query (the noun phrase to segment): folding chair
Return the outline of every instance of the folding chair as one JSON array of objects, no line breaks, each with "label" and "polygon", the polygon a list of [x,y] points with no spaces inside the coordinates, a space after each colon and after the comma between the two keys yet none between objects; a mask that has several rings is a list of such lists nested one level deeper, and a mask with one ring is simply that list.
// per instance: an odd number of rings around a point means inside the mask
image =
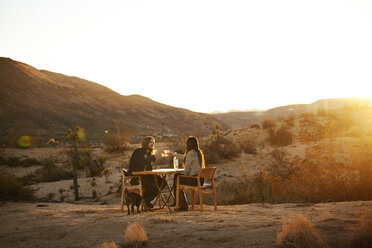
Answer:
[{"label": "folding chair", "polygon": [[[121,169],[122,179],[122,185],[121,204],[121,210],[123,211],[124,202],[124,198],[125,190],[126,189],[129,191],[139,194],[142,198],[141,203],[141,210],[143,210],[143,191],[141,177],[139,176],[130,176],[128,175],[128,171],[125,169]],[[134,178],[138,178],[139,182],[139,184],[137,185],[132,185],[130,184],[130,180]]]},{"label": "folding chair", "polygon": [[[203,202],[202,195],[205,194],[212,194],[213,196],[214,208],[217,209],[216,198],[216,193],[215,189],[214,176],[216,170],[215,166],[211,168],[201,168],[199,171],[198,176],[183,176],[181,175],[177,177],[177,183],[176,204],[176,209],[180,208],[179,207],[179,191],[182,190],[192,190],[192,209],[195,209],[194,208],[195,199],[194,201],[195,191],[197,191],[199,195],[199,199],[200,203],[201,211],[203,211]],[[193,186],[185,185],[180,184],[180,180],[181,176],[183,178],[193,178],[197,179],[197,186]],[[201,187],[200,182],[200,178],[209,179],[210,179],[211,183],[204,183]]]}]

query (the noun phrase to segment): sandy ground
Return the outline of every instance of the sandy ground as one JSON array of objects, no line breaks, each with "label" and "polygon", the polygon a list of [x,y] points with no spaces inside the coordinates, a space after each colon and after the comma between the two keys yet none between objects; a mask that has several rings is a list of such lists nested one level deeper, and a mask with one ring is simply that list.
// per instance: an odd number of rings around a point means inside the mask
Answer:
[{"label": "sandy ground", "polygon": [[[130,223],[138,223],[144,227],[147,233],[148,241],[146,247],[267,247],[273,247],[277,234],[281,229],[284,220],[295,214],[301,214],[310,220],[320,232],[322,236],[331,247],[339,247],[344,243],[350,228],[356,225],[358,214],[368,209],[372,209],[372,201],[357,201],[353,202],[324,203],[320,204],[255,204],[228,206],[219,206],[215,212],[212,206],[206,206],[206,210],[201,212],[198,205],[194,211],[180,212],[170,212],[164,209],[132,215],[121,212],[119,204],[109,205],[81,205],[65,203],[0,203],[0,247],[91,247],[107,242],[124,243],[124,232]],[[163,223],[157,220],[162,217],[168,217],[171,223]]]}]

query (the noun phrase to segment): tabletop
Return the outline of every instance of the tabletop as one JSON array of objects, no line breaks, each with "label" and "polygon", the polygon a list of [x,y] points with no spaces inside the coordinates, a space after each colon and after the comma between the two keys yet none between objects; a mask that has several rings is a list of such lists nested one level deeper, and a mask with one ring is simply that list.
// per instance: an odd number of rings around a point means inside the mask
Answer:
[{"label": "tabletop", "polygon": [[140,171],[132,172],[132,175],[152,175],[167,174],[171,174],[180,173],[184,172],[184,169],[174,169],[168,168],[166,169],[155,169],[151,171]]}]

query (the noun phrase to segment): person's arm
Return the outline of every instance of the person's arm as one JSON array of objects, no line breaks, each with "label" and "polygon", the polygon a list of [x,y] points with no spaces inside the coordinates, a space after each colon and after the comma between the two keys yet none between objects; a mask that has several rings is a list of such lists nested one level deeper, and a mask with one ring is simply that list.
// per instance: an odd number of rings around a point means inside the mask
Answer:
[{"label": "person's arm", "polygon": [[181,154],[180,154],[175,153],[173,154],[178,160],[183,162],[185,159],[185,155]]},{"label": "person's arm", "polygon": [[150,155],[152,156],[148,156],[147,158],[144,158],[144,163],[147,164],[155,161],[156,159],[155,155]]}]

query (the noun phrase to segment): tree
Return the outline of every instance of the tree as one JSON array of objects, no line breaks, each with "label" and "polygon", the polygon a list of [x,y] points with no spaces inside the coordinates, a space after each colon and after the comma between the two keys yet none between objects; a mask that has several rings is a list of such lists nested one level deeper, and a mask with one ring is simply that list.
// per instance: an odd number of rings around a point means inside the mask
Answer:
[{"label": "tree", "polygon": [[73,142],[74,150],[74,154],[73,173],[73,182],[75,199],[76,201],[79,200],[79,194],[77,177],[78,159],[79,159],[78,155],[77,146],[77,142],[80,140],[85,139],[84,132],[81,128],[77,126],[75,129],[75,132],[71,131],[73,130],[69,128],[66,133],[66,137]]}]

